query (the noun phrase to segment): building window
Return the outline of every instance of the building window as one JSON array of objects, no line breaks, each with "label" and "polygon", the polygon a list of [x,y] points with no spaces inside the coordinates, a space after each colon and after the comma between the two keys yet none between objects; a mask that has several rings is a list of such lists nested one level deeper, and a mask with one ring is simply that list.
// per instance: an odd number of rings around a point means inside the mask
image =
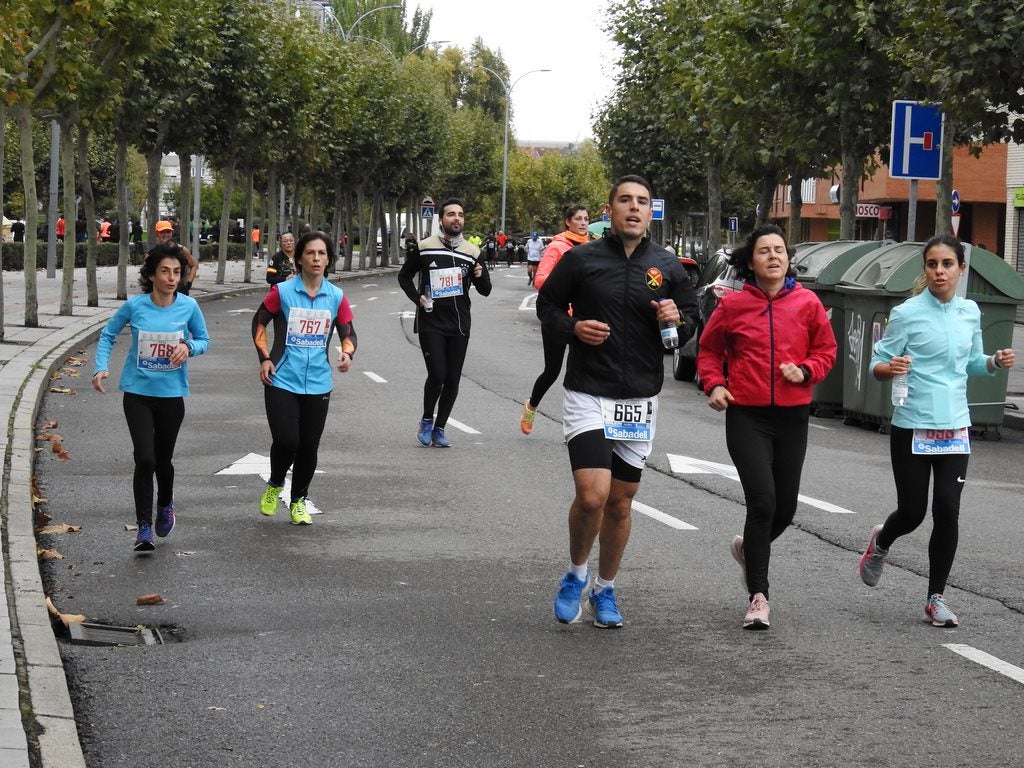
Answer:
[{"label": "building window", "polygon": [[817,180],[813,178],[803,180],[801,184],[801,194],[803,202],[811,204],[816,203],[816,196]]}]

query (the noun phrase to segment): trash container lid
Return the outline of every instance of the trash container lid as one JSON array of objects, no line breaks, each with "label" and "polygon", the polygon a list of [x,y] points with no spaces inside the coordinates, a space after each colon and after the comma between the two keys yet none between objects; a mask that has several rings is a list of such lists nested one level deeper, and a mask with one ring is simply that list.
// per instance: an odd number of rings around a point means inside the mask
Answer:
[{"label": "trash container lid", "polygon": [[797,280],[803,282],[823,287],[833,287],[841,278],[848,268],[862,256],[886,244],[876,240],[865,241],[861,240],[838,240],[814,244],[801,252],[793,259],[793,266],[797,272]]}]

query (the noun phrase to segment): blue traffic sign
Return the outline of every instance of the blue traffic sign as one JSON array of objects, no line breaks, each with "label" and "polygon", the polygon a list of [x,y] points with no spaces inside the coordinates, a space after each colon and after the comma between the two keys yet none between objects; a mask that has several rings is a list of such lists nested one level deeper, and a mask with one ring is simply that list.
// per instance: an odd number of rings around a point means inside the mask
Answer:
[{"label": "blue traffic sign", "polygon": [[960,212],[961,204],[961,200],[959,191],[954,189],[952,192],[952,213],[957,214]]},{"label": "blue traffic sign", "polygon": [[922,105],[916,101],[893,101],[890,149],[889,175],[893,178],[912,179],[939,179],[941,174],[941,151],[944,117],[936,105]]},{"label": "blue traffic sign", "polygon": [[652,209],[652,221],[659,221],[664,220],[665,207],[665,203],[664,199],[651,199]]},{"label": "blue traffic sign", "polygon": [[420,205],[420,218],[425,220],[432,219],[435,214],[435,210],[434,206],[430,205]]},{"label": "blue traffic sign", "polygon": [[738,232],[738,217],[733,216],[728,218],[728,232]]}]

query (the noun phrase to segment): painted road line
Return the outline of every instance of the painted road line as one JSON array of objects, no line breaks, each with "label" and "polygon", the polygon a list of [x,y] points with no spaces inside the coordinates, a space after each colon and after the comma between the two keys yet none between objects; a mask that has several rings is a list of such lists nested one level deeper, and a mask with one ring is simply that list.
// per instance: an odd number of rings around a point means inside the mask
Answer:
[{"label": "painted road line", "polygon": [[[689,457],[671,454],[666,454],[670,464],[671,471],[676,474],[716,474],[738,482],[739,478],[737,471],[734,466]],[[830,503],[800,494],[798,498],[799,501],[827,512],[838,514],[855,514],[854,512]]]},{"label": "painted road line", "polygon": [[[229,466],[215,473],[215,475],[258,475],[265,482],[269,482],[270,472],[270,458],[256,453],[250,453],[234,462]],[[290,472],[285,479],[278,499],[287,507],[290,496],[291,482]],[[321,510],[307,497],[306,502],[306,509],[311,514],[322,514]],[[322,470],[316,469],[315,474],[324,474]]]},{"label": "painted road line", "polygon": [[632,509],[668,526],[680,530],[698,530],[696,527],[649,506],[634,500],[632,503]]},{"label": "painted road line", "polygon": [[369,378],[373,381],[377,383],[387,383],[387,380],[374,373],[370,371],[364,371],[363,373]]},{"label": "painted road line", "polygon": [[1024,685],[1024,669],[1004,661],[996,657],[965,644],[942,644],[948,649],[974,662],[1010,678]]},{"label": "painted road line", "polygon": [[453,426],[458,429],[468,434],[481,434],[480,432],[458,421],[453,418],[449,417],[447,424]]},{"label": "painted road line", "polygon": [[536,305],[537,294],[533,293],[525,297],[524,298],[519,307],[519,311],[535,311]]},{"label": "painted road line", "polygon": [[376,287],[379,285],[375,283],[366,283],[361,285],[362,288]]},{"label": "painted road line", "polygon": [[826,431],[835,431],[835,427],[830,427],[813,423],[814,422],[809,422],[808,425],[809,427]]}]

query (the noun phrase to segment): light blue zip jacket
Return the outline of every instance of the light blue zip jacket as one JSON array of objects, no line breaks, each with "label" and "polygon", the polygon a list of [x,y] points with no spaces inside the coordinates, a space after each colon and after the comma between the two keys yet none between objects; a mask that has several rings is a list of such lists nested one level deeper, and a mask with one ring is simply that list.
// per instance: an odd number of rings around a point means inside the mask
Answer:
[{"label": "light blue zip jacket", "polygon": [[983,351],[979,306],[973,301],[957,297],[943,304],[927,289],[893,309],[883,336],[874,346],[869,370],[873,371],[877,363],[890,363],[891,357],[907,355],[911,357],[908,379],[909,393],[905,405],[895,407],[891,422],[894,426],[910,429],[949,429],[971,426],[967,397],[967,377],[974,375],[995,375],[987,369],[988,356]]}]

